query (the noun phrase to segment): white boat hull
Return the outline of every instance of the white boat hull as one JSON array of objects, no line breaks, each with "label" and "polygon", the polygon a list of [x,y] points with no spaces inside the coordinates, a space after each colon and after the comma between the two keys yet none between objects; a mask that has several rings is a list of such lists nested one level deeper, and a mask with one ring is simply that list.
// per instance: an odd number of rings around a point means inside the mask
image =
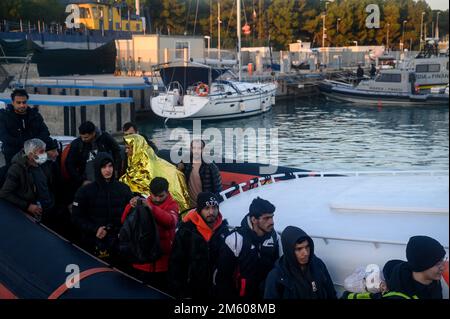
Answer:
[{"label": "white boat hull", "polygon": [[206,120],[215,120],[246,117],[261,114],[270,111],[275,101],[275,97],[276,85],[269,84],[266,90],[258,92],[229,95],[220,94],[202,97],[195,95],[184,95],[182,103],[178,102],[179,97],[174,97],[170,92],[162,94],[152,99],[151,107],[154,113],[160,117],[179,120],[193,120],[197,119]]},{"label": "white boat hull", "polygon": [[[229,198],[222,203],[220,208],[223,215],[232,226],[237,226],[246,213],[252,200],[258,196],[270,201],[276,206],[275,217],[275,228],[281,232],[286,226],[293,225],[303,229],[314,238],[317,255],[324,260],[338,291],[342,291],[344,279],[357,267],[375,263],[381,267],[390,259],[406,259],[405,252],[408,239],[415,235],[428,235],[438,240],[445,248],[448,256],[449,228],[448,171],[442,176],[425,176],[421,175],[399,176],[308,177],[285,181],[256,188]],[[442,281],[444,296],[448,299],[448,284]]]}]

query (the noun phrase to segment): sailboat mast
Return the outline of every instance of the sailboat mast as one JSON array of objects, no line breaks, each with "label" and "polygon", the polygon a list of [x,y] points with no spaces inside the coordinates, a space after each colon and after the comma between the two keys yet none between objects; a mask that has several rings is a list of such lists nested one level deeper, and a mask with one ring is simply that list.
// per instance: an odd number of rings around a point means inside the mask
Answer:
[{"label": "sailboat mast", "polygon": [[218,1],[218,59],[220,64],[221,58],[221,37],[220,32],[221,34],[221,28],[220,5],[220,1]]},{"label": "sailboat mast", "polygon": [[241,54],[241,1],[239,0],[237,0],[237,29],[238,45],[237,49],[238,59],[238,68],[239,81],[243,80],[242,79],[241,71],[242,67]]}]

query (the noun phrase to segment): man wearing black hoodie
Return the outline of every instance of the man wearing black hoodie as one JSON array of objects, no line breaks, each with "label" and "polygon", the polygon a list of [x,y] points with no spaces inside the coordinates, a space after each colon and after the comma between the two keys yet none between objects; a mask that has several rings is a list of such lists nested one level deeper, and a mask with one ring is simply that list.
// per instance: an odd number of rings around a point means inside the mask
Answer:
[{"label": "man wearing black hoodie", "polygon": [[249,208],[249,212],[243,219],[240,226],[226,238],[224,247],[221,251],[219,258],[216,280],[216,287],[218,296],[223,299],[230,299],[241,298],[249,300],[255,300],[262,299],[264,291],[264,282],[267,275],[273,267],[275,262],[282,254],[282,249],[279,236],[274,229],[274,223],[273,218],[275,210],[275,206],[268,201],[258,197],[252,201]]},{"label": "man wearing black hoodie", "polygon": [[336,293],[333,283],[326,267],[322,260],[314,254],[314,241],[304,231],[299,228],[292,226],[288,226],[282,233],[281,238],[284,254],[276,263],[275,267],[269,274],[266,280],[264,299],[336,299]]},{"label": "man wearing black hoodie", "polygon": [[390,299],[442,299],[442,288],[440,280],[444,270],[444,259],[446,252],[442,245],[436,240],[427,236],[414,236],[409,239],[406,250],[407,262],[399,262],[393,267],[391,275],[387,282],[390,294],[382,297]]},{"label": "man wearing black hoodie", "polygon": [[92,122],[88,121],[83,123],[79,127],[79,131],[80,137],[72,141],[70,145],[70,149],[65,163],[68,173],[73,184],[72,186],[76,189],[88,181],[92,182],[95,178],[94,166],[93,164],[98,152],[105,152],[111,155],[115,164],[115,172],[119,172],[121,167],[121,162],[122,160],[120,147],[113,137],[106,132],[101,132]]},{"label": "man wearing black hoodie", "polygon": [[133,196],[131,191],[128,186],[118,181],[114,177],[114,163],[112,158],[108,153],[99,152],[95,160],[95,182],[86,185],[80,188],[75,195],[72,211],[72,215],[73,223],[78,227],[81,232],[81,237],[82,245],[102,258],[106,258],[113,254],[118,232],[121,226],[121,219],[122,213]]}]

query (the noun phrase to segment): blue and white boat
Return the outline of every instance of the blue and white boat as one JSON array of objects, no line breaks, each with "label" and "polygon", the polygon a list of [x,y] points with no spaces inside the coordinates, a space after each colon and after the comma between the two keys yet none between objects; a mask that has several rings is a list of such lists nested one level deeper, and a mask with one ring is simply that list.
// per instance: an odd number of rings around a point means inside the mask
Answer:
[{"label": "blue and white boat", "polygon": [[419,94],[419,87],[416,82],[416,73],[406,70],[390,69],[388,70],[381,70],[379,74],[373,79],[364,79],[355,84],[345,83],[340,81],[328,80],[323,81],[319,86],[322,93],[328,97],[334,99],[343,100],[347,102],[356,103],[363,106],[366,105],[427,105],[434,106],[438,104],[448,105],[449,99],[448,93],[426,94]]}]

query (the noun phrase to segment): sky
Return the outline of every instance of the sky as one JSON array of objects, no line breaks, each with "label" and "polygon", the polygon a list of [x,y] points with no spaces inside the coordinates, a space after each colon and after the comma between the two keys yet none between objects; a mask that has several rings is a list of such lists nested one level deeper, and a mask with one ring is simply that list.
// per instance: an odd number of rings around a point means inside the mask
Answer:
[{"label": "sky", "polygon": [[430,6],[433,9],[445,10],[449,9],[449,4],[448,0],[426,0],[426,1]]}]

